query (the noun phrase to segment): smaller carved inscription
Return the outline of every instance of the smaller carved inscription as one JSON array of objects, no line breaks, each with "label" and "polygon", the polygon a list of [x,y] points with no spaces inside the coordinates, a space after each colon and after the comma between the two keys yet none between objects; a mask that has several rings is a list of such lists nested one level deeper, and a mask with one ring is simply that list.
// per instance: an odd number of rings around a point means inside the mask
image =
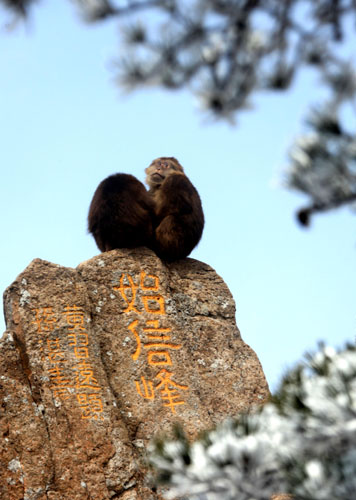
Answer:
[{"label": "smaller carved inscription", "polygon": [[[103,405],[100,386],[96,377],[90,360],[89,347],[89,338],[86,327],[85,316],[83,309],[76,305],[67,305],[63,310],[57,311],[52,307],[37,308],[34,312],[35,320],[31,323],[36,325],[42,356],[42,360],[46,362],[47,370],[50,382],[50,388],[53,395],[56,399],[63,400],[71,399],[77,403],[81,411],[81,419],[103,420]],[[66,337],[54,336],[60,331],[55,328],[64,323]],[[71,350],[74,355],[74,359],[68,355]]]}]

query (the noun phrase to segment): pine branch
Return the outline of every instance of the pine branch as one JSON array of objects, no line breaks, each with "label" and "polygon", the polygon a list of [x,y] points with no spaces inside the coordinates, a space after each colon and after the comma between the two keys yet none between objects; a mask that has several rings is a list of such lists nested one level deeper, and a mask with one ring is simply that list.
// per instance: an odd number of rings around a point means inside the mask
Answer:
[{"label": "pine branch", "polygon": [[315,203],[299,210],[296,215],[297,219],[302,226],[308,227],[310,224],[310,219],[312,215],[317,213],[322,212],[328,211],[351,203],[356,202],[356,193],[352,193],[352,194],[336,200],[334,200],[328,203]]}]

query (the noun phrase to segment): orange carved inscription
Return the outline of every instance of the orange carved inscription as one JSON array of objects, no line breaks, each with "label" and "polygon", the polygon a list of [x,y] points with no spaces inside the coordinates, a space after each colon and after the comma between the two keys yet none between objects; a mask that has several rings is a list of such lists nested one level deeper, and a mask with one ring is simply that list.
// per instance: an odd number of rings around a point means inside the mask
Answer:
[{"label": "orange carved inscription", "polygon": [[180,384],[178,384],[172,380],[173,373],[172,373],[165,369],[162,369],[155,378],[159,379],[160,383],[156,386],[156,390],[161,389],[161,398],[166,401],[164,406],[170,408],[173,414],[175,411],[175,406],[182,405],[186,403],[182,400],[180,400],[180,395],[179,390],[188,390],[188,386]]},{"label": "orange carved inscription", "polygon": [[66,321],[69,326],[69,330],[73,330],[86,331],[84,322],[85,320],[83,310],[79,307],[75,305],[71,306],[67,305],[64,310],[64,314],[66,319]]},{"label": "orange carved inscription", "polygon": [[[35,316],[33,323],[35,323],[43,359],[46,363],[48,376],[50,381],[50,388],[54,397],[63,400],[68,400],[75,395],[75,400],[81,411],[81,419],[103,420],[103,404],[101,394],[101,389],[90,360],[89,345],[89,338],[86,328],[85,314],[82,308],[76,305],[67,305],[63,310],[58,312],[52,307],[37,308],[34,312]],[[66,327],[65,331],[66,335],[63,336],[63,321]],[[68,356],[69,352],[74,353],[72,357]],[[61,329],[58,328],[61,323]]]},{"label": "orange carved inscription", "polygon": [[[119,292],[126,305],[122,313],[130,315],[130,321],[127,327],[136,342],[136,352],[129,354],[135,363],[145,352],[147,363],[154,371],[157,367],[160,371],[152,374],[152,380],[148,380],[144,377],[134,381],[137,394],[145,400],[155,400],[155,393],[160,397],[164,406],[170,409],[171,413],[176,413],[176,406],[185,404],[181,391],[188,391],[188,386],[175,382],[173,369],[174,365],[174,357],[171,353],[182,348],[182,344],[172,341],[172,328],[164,323],[166,316],[165,297],[160,293],[160,281],[158,276],[141,271],[138,279],[130,274],[122,273],[119,280],[119,285],[112,288]],[[170,371],[162,367],[170,367]],[[140,315],[144,314],[144,318]]]},{"label": "orange carved inscription", "polygon": [[55,388],[61,387],[62,389],[65,388],[71,388],[72,386],[70,378],[66,375],[64,371],[64,367],[61,367],[57,365],[55,365],[55,366],[48,369],[50,379],[53,385],[50,389]]},{"label": "orange carved inscription", "polygon": [[35,308],[35,320],[31,323],[37,325],[37,333],[41,334],[46,332],[53,331],[54,327],[57,322],[57,319],[53,311],[53,307],[46,307],[42,308]]},{"label": "orange carved inscription", "polygon": [[136,361],[138,358],[140,354],[141,350],[141,342],[140,337],[136,329],[138,322],[138,320],[133,320],[135,321],[132,321],[128,327],[128,328],[134,335],[135,339],[137,343],[137,347],[135,353],[132,355],[131,356],[134,361]]},{"label": "orange carved inscription", "polygon": [[[127,308],[123,311],[126,313],[132,311],[139,312],[135,306],[136,297],[138,286],[134,282],[130,275],[126,275],[127,277],[126,279],[129,284],[125,284],[125,274],[122,274],[120,278],[120,286],[116,287],[112,287],[116,290],[120,291],[122,297],[127,304]],[[130,293],[127,292],[130,291]]]},{"label": "orange carved inscription", "polygon": [[141,391],[141,387],[139,382],[135,380],[136,389],[138,394],[145,399],[153,400],[155,396],[154,394],[154,390],[152,382],[150,381],[147,382],[145,378],[141,376],[141,381],[143,388],[143,392]]},{"label": "orange carved inscription", "polygon": [[89,352],[87,347],[74,347],[74,353],[76,358],[79,359],[84,359],[89,358]]},{"label": "orange carved inscription", "polygon": [[94,375],[94,371],[92,365],[86,362],[81,362],[76,365],[77,374],[76,377],[76,387],[79,389],[87,388],[93,390],[100,390],[100,386],[97,380]]},{"label": "orange carved inscription", "polygon": [[96,393],[92,394],[80,393],[77,396],[77,400],[82,412],[82,419],[90,419],[99,420],[97,419],[103,420],[103,406],[102,399]]},{"label": "orange carved inscription", "polygon": [[36,325],[36,330],[38,337],[39,350],[41,354],[42,361],[44,361],[44,349],[43,340],[46,334],[53,331],[57,322],[57,319],[52,307],[45,307],[41,308],[35,308],[35,319],[31,323]]},{"label": "orange carved inscription", "polygon": [[164,297],[160,295],[150,295],[148,296],[143,296],[142,298],[144,306],[144,308],[147,313],[163,315],[165,314],[165,306]]},{"label": "orange carved inscription", "polygon": [[141,271],[140,276],[140,286],[142,290],[147,291],[158,291],[159,289],[159,277],[152,275],[147,274],[143,271]]},{"label": "orange carved inscription", "polygon": [[75,378],[75,386],[77,390],[77,401],[82,413],[81,419],[86,419],[103,420],[103,405],[101,395],[101,388],[95,375],[93,367],[90,361],[89,346],[89,339],[86,328],[85,315],[83,309],[75,305],[67,305],[64,310],[64,314],[68,327],[68,345],[72,348],[76,362],[74,369],[76,373]]}]

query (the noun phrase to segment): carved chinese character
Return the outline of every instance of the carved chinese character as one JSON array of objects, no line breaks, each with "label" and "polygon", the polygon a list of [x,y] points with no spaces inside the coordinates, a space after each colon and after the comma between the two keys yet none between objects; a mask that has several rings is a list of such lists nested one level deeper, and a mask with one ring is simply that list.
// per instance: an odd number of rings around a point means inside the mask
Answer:
[{"label": "carved chinese character", "polygon": [[76,378],[76,388],[81,389],[86,388],[94,390],[100,390],[99,384],[97,380],[94,376],[94,372],[92,367],[90,363],[81,362],[75,367],[78,371]]},{"label": "carved chinese character", "polygon": [[[132,276],[128,274],[122,274],[119,281],[119,286],[112,287],[114,290],[119,291],[123,299],[127,305],[123,312],[127,313],[132,311],[141,314],[141,312],[137,307],[136,303],[137,297],[137,292],[140,287],[141,292],[150,291],[158,291],[159,287],[159,277],[148,274],[141,270],[139,282],[137,285]],[[165,314],[164,305],[164,299],[161,295],[155,294],[157,295],[142,295],[142,299],[144,306],[144,310],[147,312],[157,314]]]},{"label": "carved chinese character", "polygon": [[58,338],[54,338],[56,339],[47,339],[48,354],[48,358],[51,364],[52,363],[63,363],[65,360],[65,355],[61,348],[60,343],[60,339]]},{"label": "carved chinese character", "polygon": [[161,389],[161,398],[167,402],[164,406],[170,408],[172,413],[176,413],[175,406],[181,405],[185,404],[185,401],[179,399],[180,397],[178,390],[188,390],[188,386],[177,383],[170,378],[174,375],[166,369],[162,369],[155,378],[161,381],[155,388],[155,390]]},{"label": "carved chinese character", "polygon": [[135,381],[136,389],[138,394],[145,399],[152,400],[153,400],[155,396],[152,382],[150,381],[146,382],[145,378],[142,375],[141,380],[141,381],[143,388],[143,393],[141,390],[140,383],[137,381]]},{"label": "carved chinese character", "polygon": [[82,419],[92,419],[96,420],[100,419],[103,420],[103,404],[101,398],[98,394],[94,394],[79,393],[77,396],[77,400],[82,412]]},{"label": "carved chinese character", "polygon": [[52,331],[54,330],[55,323],[58,321],[53,311],[53,307],[46,307],[44,308],[38,308],[34,311],[36,311],[36,318],[32,323],[37,325],[37,333],[42,333]]},{"label": "carved chinese character", "polygon": [[52,367],[48,370],[51,382],[56,386],[68,387],[72,387],[70,379],[67,375],[64,374],[64,368],[57,365],[55,365],[52,369]]},{"label": "carved chinese character", "polygon": [[76,358],[78,359],[82,359],[89,358],[89,352],[87,348],[85,347],[74,347],[74,353]]},{"label": "carved chinese character", "polygon": [[83,309],[81,307],[77,307],[76,305],[71,306],[67,305],[64,309],[64,314],[66,318],[66,322],[70,325],[68,330],[80,330],[85,331],[85,325],[84,321],[85,321]]},{"label": "carved chinese character", "polygon": [[141,271],[140,276],[140,286],[142,290],[158,291],[159,287],[159,277],[153,275],[147,274],[143,271]]},{"label": "carved chinese character", "polygon": [[55,398],[57,399],[66,400],[70,398],[71,396],[71,394],[68,387],[52,387],[51,389]]},{"label": "carved chinese character", "polygon": [[137,343],[137,347],[135,353],[131,355],[132,359],[135,361],[137,360],[140,354],[141,348],[141,342],[140,337],[138,333],[136,328],[138,323],[138,320],[134,320],[128,325],[128,329],[134,334],[135,339]]},{"label": "carved chinese character", "polygon": [[[121,286],[113,287],[115,290],[120,291],[122,297],[127,304],[127,308],[123,311],[126,313],[132,311],[137,313],[141,312],[135,307],[135,303],[138,286],[134,283],[133,278],[129,275],[122,274],[119,282]],[[126,281],[129,284],[125,284],[125,275],[126,277]],[[130,294],[126,293],[130,290]]]},{"label": "carved chinese character", "polygon": [[[165,328],[159,327],[159,323],[158,320],[146,320],[146,327],[142,329],[147,332],[147,336],[150,342],[144,342],[144,348],[149,350],[147,354],[149,364],[155,366],[172,365],[172,361],[168,350],[178,350],[182,348],[182,344],[175,344],[168,341],[172,340],[170,335],[164,335],[166,333],[170,332],[172,328]],[[163,335],[152,335],[153,333],[163,333]],[[155,349],[159,349],[156,352]]]},{"label": "carved chinese character", "polygon": [[165,313],[165,308],[164,297],[161,295],[150,295],[148,296],[142,296],[142,300],[144,305],[144,308],[147,313],[164,315]]}]

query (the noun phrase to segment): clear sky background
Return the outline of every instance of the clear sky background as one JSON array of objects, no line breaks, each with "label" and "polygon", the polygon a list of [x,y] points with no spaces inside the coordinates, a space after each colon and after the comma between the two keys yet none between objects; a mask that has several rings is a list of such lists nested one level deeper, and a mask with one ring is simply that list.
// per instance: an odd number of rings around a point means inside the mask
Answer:
[{"label": "clear sky background", "polygon": [[[1,175],[0,190],[1,234],[0,255],[1,266],[0,287],[3,292],[35,257],[72,268],[99,253],[94,241],[86,231],[87,211],[94,191],[102,179],[115,172],[131,173],[144,182],[144,168],[157,156],[177,156],[201,196],[206,218],[206,225],[202,240],[190,256],[210,265],[222,276],[234,296],[237,308],[236,319],[243,338],[257,353],[273,390],[281,374],[321,339],[334,346],[341,346],[346,341],[354,342],[356,337],[356,243],[355,216],[345,209],[315,217],[309,230],[300,229],[294,218],[295,210],[306,202],[303,198],[278,186],[287,160],[287,149],[301,129],[308,103],[319,100],[321,94],[317,77],[311,73],[304,73],[292,90],[284,94],[271,93],[255,96],[253,110],[238,115],[236,126],[210,120],[198,110],[194,97],[188,92],[171,93],[150,89],[128,95],[115,85],[115,58],[118,53],[117,23],[113,21],[92,25],[81,22],[71,3],[43,1],[32,12],[29,22],[8,33],[4,27],[10,16],[0,9],[0,142]],[[5,331],[5,322],[1,319],[1,331]]]}]

